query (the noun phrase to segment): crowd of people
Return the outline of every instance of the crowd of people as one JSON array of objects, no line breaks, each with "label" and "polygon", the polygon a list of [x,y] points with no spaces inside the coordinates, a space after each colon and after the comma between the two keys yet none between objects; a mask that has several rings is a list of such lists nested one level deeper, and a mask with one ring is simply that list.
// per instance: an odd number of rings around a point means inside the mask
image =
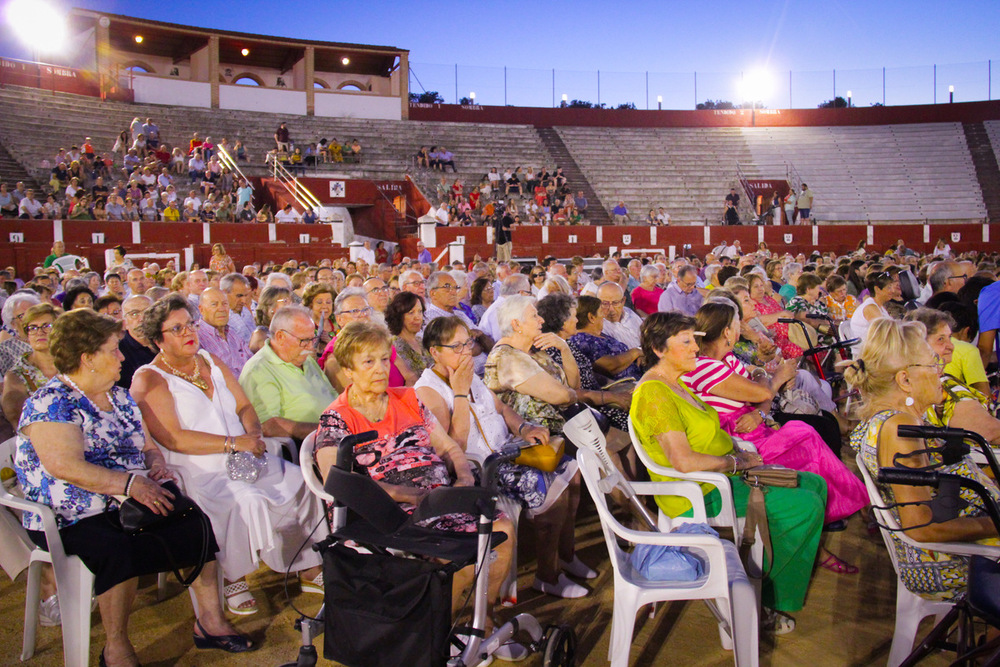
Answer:
[{"label": "crowd of people", "polygon": [[[128,496],[159,513],[175,499],[158,482],[175,479],[210,519],[209,562],[196,585],[195,646],[238,652],[253,648],[223,614],[258,614],[260,595],[246,580],[263,563],[273,570],[297,572],[303,593],[324,592],[319,555],[299,545],[323,539],[324,507],[305,488],[300,470],[269,444],[269,438],[291,438],[297,447],[315,433],[315,459],[325,474],[344,435],[374,430],[378,437],[356,446],[356,460],[405,510],[412,511],[433,487],[475,485],[474,465],[512,439],[537,443],[562,453],[551,471],[510,463],[498,470],[499,491],[521,506],[537,537],[534,590],[559,598],[583,598],[604,564],[583,562],[574,549],[581,483],[572,444],[563,433],[568,409],[583,403],[607,420],[607,450],[628,480],[648,477],[635,451],[679,472],[716,471],[731,475],[734,502],[743,515],[750,491],[738,473],[765,462],[798,470],[798,488],[771,490],[765,497],[773,551],[764,573],[762,630],[780,635],[793,630],[816,566],[842,577],[859,573],[851,553],[831,553],[824,538],[867,510],[868,494],[849,462],[857,449],[871,472],[924,445],[896,435],[894,425],[928,423],[972,429],[1000,444],[1000,423],[986,369],[992,366],[1000,309],[997,254],[918,254],[899,241],[884,253],[776,255],[763,245],[745,254],[735,243],[699,257],[608,258],[595,270],[581,257],[532,265],[492,260],[437,266],[429,261],[377,258],[237,265],[218,243],[208,267],[134,266],[122,248],[105,274],[51,266],[67,250],[59,243],[26,283],[4,270],[0,355],[3,415],[18,437],[15,464],[25,496],[54,508],[68,553],[77,553],[98,577],[95,591],[108,637],[102,658],[109,665],[134,665],[138,659],[125,631],[138,576],[163,567],[163,558],[102,518],[113,496]],[[899,548],[902,580],[913,592],[940,600],[961,594],[967,561],[932,557]],[[861,410],[849,412],[802,350],[814,340],[836,339],[842,330],[859,339],[844,378],[860,392]],[[930,509],[907,505],[896,512],[910,536],[922,541],[996,538],[992,524],[971,507],[959,520],[927,525]],[[494,525],[510,537],[492,562],[491,602],[498,602],[516,536],[511,521],[501,517]],[[931,489],[882,485],[883,501],[927,500]],[[689,500],[661,495],[655,504],[670,517],[692,512]],[[58,622],[58,589],[45,579],[43,621]],[[453,514],[434,524],[441,531],[475,531],[472,518]],[[173,524],[175,542],[198,542],[192,525]],[[39,519],[28,512],[23,521],[31,539],[41,544]],[[454,600],[461,601],[474,573],[456,574]],[[526,648],[511,642],[497,656],[510,661],[525,656]],[[948,467],[959,474],[980,475],[972,459]],[[709,516],[720,503],[719,491],[705,488]],[[177,561],[190,562],[196,553],[180,550]]]}]

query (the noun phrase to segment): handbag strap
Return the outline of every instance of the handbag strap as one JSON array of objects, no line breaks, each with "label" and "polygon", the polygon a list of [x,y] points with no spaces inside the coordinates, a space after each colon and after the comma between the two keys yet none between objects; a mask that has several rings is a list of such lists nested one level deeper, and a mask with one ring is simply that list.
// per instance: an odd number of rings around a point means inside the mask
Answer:
[{"label": "handbag strap", "polygon": [[751,486],[745,518],[745,522],[740,551],[741,559],[745,565],[749,563],[749,555],[752,547],[756,541],[756,533],[759,529],[764,552],[769,563],[773,563],[773,554],[766,511],[766,507],[763,489],[759,486]]}]

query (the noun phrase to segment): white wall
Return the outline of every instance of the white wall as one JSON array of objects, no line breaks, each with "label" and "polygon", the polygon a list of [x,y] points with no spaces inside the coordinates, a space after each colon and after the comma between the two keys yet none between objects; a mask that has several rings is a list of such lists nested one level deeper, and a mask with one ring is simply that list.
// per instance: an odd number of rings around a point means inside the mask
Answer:
[{"label": "white wall", "polygon": [[347,92],[333,93],[322,92],[317,89],[315,96],[315,115],[322,117],[340,117],[382,119],[389,120],[401,120],[401,104],[399,97],[389,97],[379,96],[363,93],[351,93]]},{"label": "white wall", "polygon": [[306,97],[304,91],[277,90],[254,86],[234,85],[219,85],[219,108],[224,109],[242,110],[301,115],[306,115]]},{"label": "white wall", "polygon": [[161,77],[136,75],[132,83],[135,96],[135,102],[140,103],[210,108],[211,104],[211,89],[209,83],[186,81],[173,77]]}]

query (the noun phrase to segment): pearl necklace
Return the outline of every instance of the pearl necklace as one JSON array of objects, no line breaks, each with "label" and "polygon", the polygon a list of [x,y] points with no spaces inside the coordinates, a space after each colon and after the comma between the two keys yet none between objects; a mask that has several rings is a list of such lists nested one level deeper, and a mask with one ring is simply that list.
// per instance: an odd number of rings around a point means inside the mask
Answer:
[{"label": "pearl necklace", "polygon": [[[80,394],[85,399],[89,402],[99,411],[103,412],[70,377],[64,374],[58,374],[57,377],[65,384]],[[119,420],[123,424],[129,423],[126,417],[120,412],[118,407],[112,398],[110,391],[106,391],[105,395],[111,407],[113,413]]]},{"label": "pearl necklace", "polygon": [[208,383],[204,380],[199,371],[198,356],[194,357],[194,364],[195,368],[193,374],[187,374],[175,368],[166,360],[165,356],[162,353],[159,355],[162,362],[172,374],[187,381],[203,391],[207,391],[209,387]]}]

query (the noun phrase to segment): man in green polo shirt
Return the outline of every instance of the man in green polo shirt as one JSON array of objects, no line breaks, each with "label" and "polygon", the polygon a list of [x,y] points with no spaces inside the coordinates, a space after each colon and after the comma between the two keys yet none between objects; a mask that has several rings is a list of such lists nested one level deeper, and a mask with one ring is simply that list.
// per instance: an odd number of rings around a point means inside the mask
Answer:
[{"label": "man in green polo shirt", "polygon": [[300,442],[317,428],[320,416],[338,395],[314,358],[315,328],[310,310],[302,306],[291,305],[280,308],[271,319],[269,339],[264,345],[245,365],[239,379],[240,383],[256,411],[262,425],[264,437],[291,437]]}]

